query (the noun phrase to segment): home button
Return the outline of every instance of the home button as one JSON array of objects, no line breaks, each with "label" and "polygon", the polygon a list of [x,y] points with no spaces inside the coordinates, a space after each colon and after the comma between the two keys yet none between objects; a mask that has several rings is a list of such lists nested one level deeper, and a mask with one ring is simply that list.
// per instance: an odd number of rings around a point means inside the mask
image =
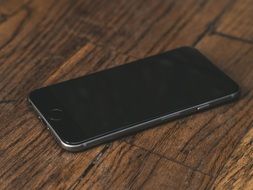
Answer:
[{"label": "home button", "polygon": [[49,119],[53,121],[58,121],[62,120],[63,116],[63,110],[62,110],[58,108],[54,108],[50,110],[49,113]]}]

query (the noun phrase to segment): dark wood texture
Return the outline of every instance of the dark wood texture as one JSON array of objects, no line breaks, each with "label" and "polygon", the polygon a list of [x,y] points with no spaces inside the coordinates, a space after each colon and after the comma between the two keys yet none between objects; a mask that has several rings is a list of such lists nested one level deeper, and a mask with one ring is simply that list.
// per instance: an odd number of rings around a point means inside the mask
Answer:
[{"label": "dark wood texture", "polygon": [[253,178],[253,170],[252,172],[253,164],[253,129],[251,129],[245,136],[241,141],[238,147],[237,147],[220,173],[214,184],[217,189],[252,189],[253,185],[252,176]]},{"label": "dark wood texture", "polygon": [[217,27],[217,32],[228,36],[228,37],[244,41],[245,42],[252,43],[253,41],[253,12],[252,0],[246,0],[244,1],[236,1],[236,2],[232,8],[224,14],[224,17],[220,20],[220,24],[218,28]]},{"label": "dark wood texture", "polygon": [[[113,0],[109,1],[91,0],[76,1],[66,0],[57,1],[51,0],[0,0],[0,189],[193,189],[253,189],[253,151],[252,147],[253,137],[253,21],[253,0],[181,0],[177,1],[169,0]],[[242,98],[237,102],[164,124],[152,129],[79,153],[70,153],[61,149],[27,104],[26,97],[32,89],[112,67],[153,54],[185,45],[194,46],[206,55],[219,67],[239,83],[242,89]]]}]

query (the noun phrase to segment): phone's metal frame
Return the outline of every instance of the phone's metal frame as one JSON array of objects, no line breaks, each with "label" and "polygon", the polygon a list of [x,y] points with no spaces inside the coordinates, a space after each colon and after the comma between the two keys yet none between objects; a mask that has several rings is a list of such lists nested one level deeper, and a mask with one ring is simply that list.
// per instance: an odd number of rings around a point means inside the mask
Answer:
[{"label": "phone's metal frame", "polygon": [[206,102],[189,108],[185,109],[166,115],[132,126],[112,132],[88,141],[83,142],[79,144],[69,144],[63,141],[40,111],[39,110],[29,98],[28,99],[32,106],[39,116],[40,119],[45,123],[47,127],[53,135],[62,148],[67,149],[65,150],[76,152],[74,151],[79,151],[84,150],[103,143],[116,139],[120,137],[128,135],[132,133],[146,129],[160,123],[181,117],[187,115],[216,106],[224,103],[229,102],[239,97],[240,93],[239,89],[237,92]]}]

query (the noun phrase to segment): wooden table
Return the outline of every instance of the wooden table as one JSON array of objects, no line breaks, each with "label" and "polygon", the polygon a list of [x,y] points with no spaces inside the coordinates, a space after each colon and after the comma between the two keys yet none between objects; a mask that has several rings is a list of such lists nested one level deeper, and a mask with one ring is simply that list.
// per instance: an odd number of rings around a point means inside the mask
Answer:
[{"label": "wooden table", "polygon": [[[115,189],[241,189],[253,189],[253,42],[253,0],[123,0],[112,0],[108,1],[94,0],[77,1],[73,0],[0,0],[0,189]],[[97,147],[81,153],[70,153],[61,149],[27,104],[26,97],[32,89],[98,71],[144,57],[185,45],[194,46],[206,55],[219,67],[239,83],[242,89],[242,98],[237,102],[171,122],[135,135]]]}]

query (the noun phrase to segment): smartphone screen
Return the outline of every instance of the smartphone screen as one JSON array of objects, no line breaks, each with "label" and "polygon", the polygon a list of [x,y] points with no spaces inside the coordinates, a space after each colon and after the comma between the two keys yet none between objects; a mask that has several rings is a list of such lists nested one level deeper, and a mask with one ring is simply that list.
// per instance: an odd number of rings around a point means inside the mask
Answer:
[{"label": "smartphone screen", "polygon": [[31,93],[30,99],[45,120],[49,123],[60,138],[65,142],[72,144],[84,142],[109,133],[120,130],[161,117],[207,103],[233,94],[238,93],[239,89],[237,84],[215,66],[206,58],[195,49],[186,47],[178,49],[110,69],[93,74],[36,90]]}]

